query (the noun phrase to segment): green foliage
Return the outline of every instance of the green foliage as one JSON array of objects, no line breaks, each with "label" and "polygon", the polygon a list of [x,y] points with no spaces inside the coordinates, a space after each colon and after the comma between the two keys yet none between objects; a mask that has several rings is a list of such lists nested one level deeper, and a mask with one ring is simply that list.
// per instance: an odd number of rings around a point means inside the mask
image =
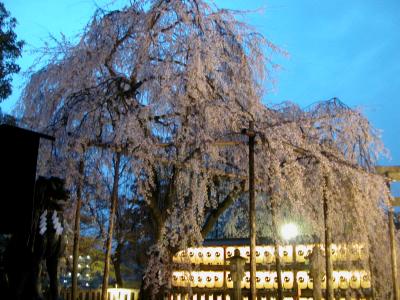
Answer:
[{"label": "green foliage", "polygon": [[20,72],[20,67],[14,61],[21,56],[22,46],[23,48],[24,42],[22,41],[17,41],[17,36],[14,30],[17,23],[16,19],[10,16],[10,13],[6,9],[3,3],[0,2],[0,101],[4,100],[10,95],[12,91],[11,80],[11,75]]}]

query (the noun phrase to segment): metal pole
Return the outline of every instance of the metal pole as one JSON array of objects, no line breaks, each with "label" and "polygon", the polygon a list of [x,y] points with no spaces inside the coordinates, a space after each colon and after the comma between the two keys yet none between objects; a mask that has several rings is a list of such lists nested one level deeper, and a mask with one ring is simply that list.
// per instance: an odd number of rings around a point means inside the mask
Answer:
[{"label": "metal pole", "polygon": [[326,275],[326,294],[325,298],[329,300],[334,300],[333,289],[333,280],[332,276],[333,270],[331,255],[331,236],[328,219],[328,201],[326,193],[326,189],[328,186],[328,179],[329,178],[325,177],[325,186],[323,194],[323,208],[324,216],[325,238],[325,253]]},{"label": "metal pole", "polygon": [[389,222],[390,244],[391,252],[391,256],[392,276],[393,286],[394,300],[399,300],[399,289],[398,282],[397,269],[396,248],[395,236],[394,215],[393,208],[394,207],[390,206],[388,214]]},{"label": "metal pole", "polygon": [[245,133],[249,139],[249,210],[250,244],[250,289],[251,291],[250,296],[250,300],[256,300],[256,243],[256,235],[255,212],[255,179],[254,158],[255,136],[254,126],[254,122],[250,121],[249,128]]}]

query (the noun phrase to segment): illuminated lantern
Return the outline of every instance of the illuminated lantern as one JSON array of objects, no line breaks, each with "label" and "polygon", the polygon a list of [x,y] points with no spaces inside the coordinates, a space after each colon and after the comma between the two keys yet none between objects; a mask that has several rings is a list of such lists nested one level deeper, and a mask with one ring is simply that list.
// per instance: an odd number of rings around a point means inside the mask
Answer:
[{"label": "illuminated lantern", "polygon": [[203,248],[203,255],[204,253],[203,262],[204,264],[211,265],[213,261],[213,257],[214,255],[213,251],[211,247],[207,247],[209,248]]},{"label": "illuminated lantern", "polygon": [[285,271],[287,272],[282,272],[283,288],[288,289],[292,289],[294,284],[294,276],[293,272]]},{"label": "illuminated lantern", "polygon": [[194,287],[198,287],[198,281],[199,273],[197,272],[191,272],[190,281],[191,279],[191,286]]},{"label": "illuminated lantern", "polygon": [[353,289],[359,289],[361,284],[361,280],[360,273],[359,271],[352,271],[350,277],[350,287]]},{"label": "illuminated lantern", "polygon": [[233,283],[232,279],[230,275],[230,272],[227,272],[226,274],[226,278],[227,288],[233,288]]},{"label": "illuminated lantern", "polygon": [[214,286],[214,272],[206,272],[206,287],[209,288],[213,288]]},{"label": "illuminated lantern", "polygon": [[198,278],[197,281],[197,286],[200,288],[204,288],[206,285],[206,276],[205,272],[199,272],[197,278]]},{"label": "illuminated lantern", "polygon": [[188,276],[184,274],[183,273],[180,277],[179,286],[186,287],[190,284],[190,282]]},{"label": "illuminated lantern", "polygon": [[264,261],[263,260],[264,247],[256,247],[256,263],[260,264]]},{"label": "illuminated lantern", "polygon": [[371,288],[371,279],[369,273],[365,271],[362,271],[360,272],[361,286],[363,289],[367,289]]},{"label": "illuminated lantern", "polygon": [[264,247],[263,263],[269,264],[275,261],[274,250],[274,248],[270,246],[266,246],[268,247]]},{"label": "illuminated lantern", "polygon": [[242,281],[242,285],[245,285],[243,286],[241,287],[244,288],[250,289],[250,274],[249,272],[245,272],[245,275]]},{"label": "illuminated lantern", "polygon": [[196,264],[203,264],[204,262],[204,255],[205,253],[204,248],[198,248],[195,250]]},{"label": "illuminated lantern", "polygon": [[305,271],[300,271],[296,273],[296,278],[298,285],[299,289],[307,289],[308,279],[308,273]]},{"label": "illuminated lantern", "polygon": [[215,272],[214,275],[214,279],[215,285],[214,283],[215,288],[222,288],[223,286],[223,272]]},{"label": "illuminated lantern", "polygon": [[333,289],[338,289],[339,285],[340,277],[340,272],[336,271],[333,271],[332,277],[334,278],[332,278],[333,284]]},{"label": "illuminated lantern", "polygon": [[274,281],[274,277],[272,272],[267,272],[265,273],[264,284],[264,288],[267,289],[273,289]]},{"label": "illuminated lantern", "polygon": [[304,263],[306,259],[307,253],[307,247],[304,245],[298,245],[295,247],[296,255],[296,261],[299,262]]},{"label": "illuminated lantern", "polygon": [[181,272],[173,272],[172,279],[172,285],[177,287],[178,285],[179,287],[179,279],[181,274],[179,273]]},{"label": "illuminated lantern", "polygon": [[196,249],[190,248],[188,250],[188,255],[190,263],[194,264],[196,263],[195,250]]},{"label": "illuminated lantern", "polygon": [[349,279],[350,275],[349,272],[345,271],[340,271],[339,284],[339,288],[342,289],[347,289],[349,286]]},{"label": "illuminated lantern", "polygon": [[214,264],[219,265],[223,265],[224,261],[223,252],[224,254],[224,249],[222,247],[218,247],[214,249]]},{"label": "illuminated lantern", "polygon": [[256,283],[256,288],[258,289],[262,289],[264,288],[265,276],[266,276],[265,272],[257,272]]},{"label": "illuminated lantern", "polygon": [[293,248],[291,245],[288,245],[284,246],[280,246],[279,249],[279,256],[280,256],[283,263],[291,263],[293,260]]}]

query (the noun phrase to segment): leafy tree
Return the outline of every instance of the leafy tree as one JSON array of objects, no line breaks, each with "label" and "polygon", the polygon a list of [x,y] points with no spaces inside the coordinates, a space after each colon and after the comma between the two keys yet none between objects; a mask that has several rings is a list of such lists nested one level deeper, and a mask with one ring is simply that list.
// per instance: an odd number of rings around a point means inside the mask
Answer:
[{"label": "leafy tree", "polygon": [[25,42],[21,41],[18,41],[16,36],[15,29],[17,22],[15,18],[11,17],[9,11],[7,11],[3,3],[0,1],[0,101],[6,99],[11,93],[12,89],[11,82],[11,75],[20,72],[20,67],[14,61],[21,56],[22,48]]},{"label": "leafy tree", "polygon": [[[378,135],[362,115],[335,99],[319,103],[305,110],[292,103],[286,103],[278,107],[267,107],[261,102],[263,81],[274,66],[264,54],[268,50],[279,51],[276,47],[237,19],[232,12],[219,9],[202,0],[143,1],[137,1],[118,11],[97,10],[77,45],[60,44],[44,68],[34,74],[25,89],[19,107],[24,121],[37,130],[47,132],[57,137],[55,159],[43,167],[67,176],[72,186],[77,185],[79,161],[93,159],[110,178],[108,183],[96,185],[93,199],[107,199],[111,213],[107,219],[114,220],[121,190],[118,188],[124,175],[120,163],[126,160],[129,164],[132,188],[139,197],[149,226],[149,255],[144,276],[146,285],[154,294],[168,286],[172,269],[172,255],[178,250],[201,244],[221,216],[247,192],[247,148],[241,130],[254,121],[257,137],[256,157],[257,167],[257,189],[259,193],[258,205],[274,210],[275,220],[264,218],[267,224],[283,222],[289,213],[306,217],[315,235],[323,239],[325,230],[323,203],[329,201],[329,218],[326,225],[335,240],[357,239],[370,245],[372,263],[376,268],[378,289],[382,294],[388,290],[390,277],[385,271],[391,261],[380,256],[387,245],[384,207],[387,203],[388,192],[383,179],[373,173],[373,165],[382,148]],[[115,242],[112,229],[104,237]],[[96,155],[87,157],[86,152],[94,151]]]}]

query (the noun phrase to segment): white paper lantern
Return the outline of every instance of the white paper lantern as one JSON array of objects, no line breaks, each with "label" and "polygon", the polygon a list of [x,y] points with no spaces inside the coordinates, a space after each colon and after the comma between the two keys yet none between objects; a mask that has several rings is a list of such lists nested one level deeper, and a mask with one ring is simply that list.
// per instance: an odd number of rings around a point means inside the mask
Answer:
[{"label": "white paper lantern", "polygon": [[264,284],[264,288],[267,289],[273,289],[274,285],[274,276],[273,272],[266,272],[265,275]]},{"label": "white paper lantern", "polygon": [[224,249],[221,247],[217,247],[215,248],[214,249],[214,264],[219,265],[223,265],[224,261],[224,257],[223,252],[224,254]]},{"label": "white paper lantern", "polygon": [[361,279],[360,272],[358,271],[352,271],[350,274],[350,287],[353,289],[359,289],[361,284]]},{"label": "white paper lantern", "polygon": [[214,280],[214,272],[206,272],[206,288],[213,288],[214,286],[215,281]]},{"label": "white paper lantern", "polygon": [[307,253],[307,249],[305,245],[298,245],[295,247],[296,255],[296,261],[302,263],[304,263],[306,259]]},{"label": "white paper lantern", "polygon": [[268,264],[273,263],[275,260],[274,252],[274,247],[270,246],[266,246],[268,247],[264,247],[263,262],[263,263]]},{"label": "white paper lantern", "polygon": [[262,289],[264,288],[265,276],[265,272],[257,272],[256,279],[256,288],[258,289]]},{"label": "white paper lantern", "polygon": [[306,271],[298,271],[296,275],[296,278],[299,289],[307,289],[308,279],[309,279],[308,272]]},{"label": "white paper lantern", "polygon": [[279,254],[282,262],[285,263],[291,263],[293,260],[293,248],[291,245],[287,245],[285,246],[279,246]]},{"label": "white paper lantern", "polygon": [[363,289],[367,289],[371,288],[371,278],[369,272],[363,271],[360,272],[361,286]]},{"label": "white paper lantern", "polygon": [[349,288],[349,284],[350,274],[348,271],[340,271],[339,284],[339,288],[341,289],[345,289]]},{"label": "white paper lantern", "polygon": [[287,271],[283,272],[282,271],[282,275],[283,287],[285,289],[292,289],[294,284],[294,276],[293,272]]},{"label": "white paper lantern", "polygon": [[215,288],[222,288],[223,286],[223,272],[215,272],[214,275],[214,284]]}]

